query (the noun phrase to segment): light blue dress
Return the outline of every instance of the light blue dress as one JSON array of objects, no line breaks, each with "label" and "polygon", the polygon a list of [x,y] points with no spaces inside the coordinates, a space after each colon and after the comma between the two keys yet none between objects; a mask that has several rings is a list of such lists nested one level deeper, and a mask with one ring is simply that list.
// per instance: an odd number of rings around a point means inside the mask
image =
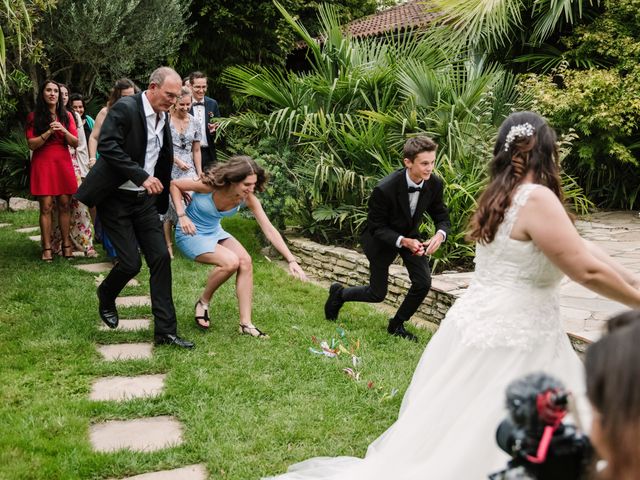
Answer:
[{"label": "light blue dress", "polygon": [[178,222],[175,235],[176,244],[183,254],[189,258],[193,259],[202,254],[215,252],[216,247],[219,242],[232,236],[222,228],[221,223],[222,218],[231,217],[237,213],[244,202],[230,210],[220,212],[216,207],[213,201],[212,193],[197,193],[193,192],[190,205],[186,208],[186,213],[196,227],[196,235],[190,235],[184,234]]}]

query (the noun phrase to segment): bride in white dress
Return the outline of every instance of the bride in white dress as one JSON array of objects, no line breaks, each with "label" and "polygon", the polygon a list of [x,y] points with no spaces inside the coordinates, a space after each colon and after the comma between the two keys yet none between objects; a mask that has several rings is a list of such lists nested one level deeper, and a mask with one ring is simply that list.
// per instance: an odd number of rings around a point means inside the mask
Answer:
[{"label": "bride in white dress", "polygon": [[543,371],[557,377],[579,398],[585,398],[583,367],[562,327],[559,316],[558,286],[563,274],[596,292],[634,308],[640,307],[640,294],[635,276],[616,263],[603,252],[580,238],[569,216],[563,208],[555,133],[542,117],[532,112],[518,112],[508,117],[500,128],[490,169],[490,183],[481,197],[470,226],[470,238],[477,242],[475,275],[467,291],[453,306],[426,348],[403,400],[398,420],[369,446],[365,458],[343,457],[318,457],[291,466],[286,474],[276,477],[282,480],[461,480],[486,479],[488,474],[504,468],[509,458],[495,443],[495,432],[499,423],[507,414],[503,395],[509,382],[531,372]]}]

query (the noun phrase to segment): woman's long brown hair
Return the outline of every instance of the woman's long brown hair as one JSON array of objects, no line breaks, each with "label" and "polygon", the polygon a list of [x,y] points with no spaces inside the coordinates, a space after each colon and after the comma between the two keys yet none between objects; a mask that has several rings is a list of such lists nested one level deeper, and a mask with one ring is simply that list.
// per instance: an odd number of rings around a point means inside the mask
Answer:
[{"label": "woman's long brown hair", "polygon": [[[532,171],[534,182],[545,186],[552,190],[562,202],[563,198],[559,169],[559,157],[556,142],[556,134],[543,117],[533,112],[518,112],[510,115],[502,124],[499,130],[490,167],[490,180],[489,184],[478,200],[478,207],[471,219],[467,239],[486,244],[492,242],[500,225],[504,219],[505,213],[511,204],[513,191],[520,183],[525,175]],[[513,127],[523,126],[527,124],[533,127],[533,135],[517,135],[505,146],[509,134]],[[513,131],[524,129],[520,127]]]},{"label": "woman's long brown hair", "polygon": [[254,174],[257,176],[255,191],[260,192],[264,190],[267,179],[267,175],[264,169],[255,162],[251,157],[243,155],[237,155],[229,158],[227,162],[217,164],[201,175],[202,182],[209,186],[217,189],[221,189],[242,181],[248,176]]}]

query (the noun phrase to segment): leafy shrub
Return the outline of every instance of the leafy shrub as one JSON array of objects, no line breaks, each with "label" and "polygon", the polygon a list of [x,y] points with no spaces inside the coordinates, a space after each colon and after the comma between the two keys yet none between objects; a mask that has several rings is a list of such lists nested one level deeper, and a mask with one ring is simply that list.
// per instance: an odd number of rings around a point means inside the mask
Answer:
[{"label": "leafy shrub", "polygon": [[10,132],[8,136],[4,138],[0,138],[0,197],[5,198],[18,195],[22,196],[26,195],[29,189],[28,183],[29,175],[30,158],[28,145],[23,131],[17,129]]}]

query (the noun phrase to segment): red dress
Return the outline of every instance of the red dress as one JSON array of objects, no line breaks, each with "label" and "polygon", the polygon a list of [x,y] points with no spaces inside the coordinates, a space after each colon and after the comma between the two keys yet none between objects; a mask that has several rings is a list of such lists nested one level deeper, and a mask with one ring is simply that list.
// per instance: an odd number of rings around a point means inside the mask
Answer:
[{"label": "red dress", "polygon": [[[32,196],[47,196],[70,195],[75,193],[78,187],[70,153],[63,132],[53,132],[44,145],[33,151],[31,162],[30,186]],[[34,111],[28,114],[25,134],[27,139],[37,137],[34,131]],[[77,127],[71,114],[67,112],[69,125],[67,129],[73,136],[77,137]]]}]

